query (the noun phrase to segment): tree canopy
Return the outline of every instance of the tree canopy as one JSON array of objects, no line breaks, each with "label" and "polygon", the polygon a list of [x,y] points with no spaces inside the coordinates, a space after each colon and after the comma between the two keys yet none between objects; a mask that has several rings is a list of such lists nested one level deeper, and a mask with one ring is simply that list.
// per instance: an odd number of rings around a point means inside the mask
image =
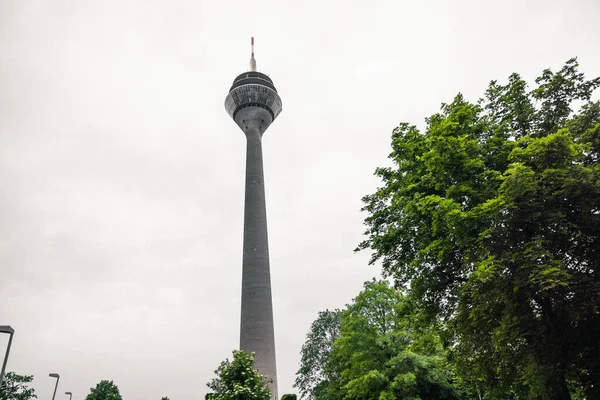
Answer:
[{"label": "tree canopy", "polygon": [[318,319],[313,323],[302,351],[301,367],[297,374],[296,385],[300,390],[302,398],[335,400],[340,399],[355,400],[382,399],[459,399],[463,396],[453,381],[452,373],[445,360],[445,354],[439,337],[433,331],[425,329],[414,320],[412,306],[399,291],[393,288],[385,281],[366,282],[362,292],[343,310],[321,312]]},{"label": "tree canopy", "polygon": [[254,367],[254,353],[247,353],[243,351],[233,350],[233,360],[225,359],[214,373],[218,376],[206,385],[214,392],[206,395],[206,400],[270,400],[271,394],[268,385],[267,377],[260,375]]},{"label": "tree canopy", "polygon": [[0,384],[0,400],[31,400],[37,397],[33,388],[28,387],[28,384],[33,381],[33,375],[19,375],[13,372],[7,372],[4,376],[2,381]]},{"label": "tree canopy", "polygon": [[371,263],[381,261],[385,276],[393,277],[398,287],[407,287],[410,298],[421,306],[430,319],[445,322],[445,337],[458,373],[485,393],[486,398],[506,398],[507,394],[530,399],[569,399],[581,389],[590,398],[600,398],[600,267],[600,102],[591,100],[593,91],[600,85],[600,78],[588,80],[579,72],[577,60],[571,58],[559,72],[544,70],[532,91],[518,74],[512,74],[505,85],[492,80],[482,100],[471,104],[459,93],[450,104],[443,104],[440,112],[426,119],[426,128],[422,133],[413,125],[402,123],[392,132],[392,167],[376,169],[376,175],[383,180],[383,186],[364,198],[368,237],[357,248],[372,250]]},{"label": "tree canopy", "polygon": [[341,311],[337,309],[333,311],[327,310],[318,313],[318,317],[312,324],[306,340],[301,350],[301,355],[300,368],[296,375],[295,386],[299,389],[301,397],[305,399],[314,400],[317,398],[317,394],[332,378],[325,369],[325,365],[329,359],[333,346],[333,342],[340,336]]},{"label": "tree canopy", "polygon": [[90,393],[86,396],[86,400],[123,400],[118,387],[111,381],[106,380],[102,380],[97,384],[95,388],[90,388]]}]

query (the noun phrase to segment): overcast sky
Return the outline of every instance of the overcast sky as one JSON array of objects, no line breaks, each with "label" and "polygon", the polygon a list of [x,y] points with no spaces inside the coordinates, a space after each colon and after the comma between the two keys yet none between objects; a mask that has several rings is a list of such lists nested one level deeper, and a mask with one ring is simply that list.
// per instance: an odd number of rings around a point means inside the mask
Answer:
[{"label": "overcast sky", "polygon": [[[390,133],[401,120],[419,124],[459,92],[476,102],[491,79],[505,80],[511,72],[518,72],[531,82],[545,68],[559,69],[568,58],[578,55],[581,68],[590,78],[600,75],[600,3],[596,0],[548,1],[346,1],[62,0],[0,0],[0,325],[10,324],[16,331],[7,371],[35,375],[34,386],[40,399],[51,399],[54,382],[47,373],[61,373],[57,400],[70,390],[80,400],[102,379],[114,380],[126,400],[160,399],[187,400],[203,398],[214,370],[239,344],[245,138],[223,107],[232,79],[248,69],[250,35],[255,37],[258,70],[271,75],[282,99],[284,108],[263,139],[279,387],[279,394],[291,392],[305,335],[320,309],[341,307],[360,291],[363,282],[379,274],[379,268],[367,265],[369,253],[352,254],[363,233],[360,197],[376,189],[375,167],[388,164]],[[4,356],[7,334],[0,338],[0,357]]]}]

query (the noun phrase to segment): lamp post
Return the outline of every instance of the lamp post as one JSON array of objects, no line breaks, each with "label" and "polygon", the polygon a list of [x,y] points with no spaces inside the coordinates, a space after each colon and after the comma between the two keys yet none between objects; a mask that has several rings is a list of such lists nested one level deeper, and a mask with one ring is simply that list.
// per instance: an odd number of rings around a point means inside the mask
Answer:
[{"label": "lamp post", "polygon": [[0,374],[0,384],[2,383],[5,372],[6,367],[10,351],[12,340],[14,333],[14,329],[10,326],[0,326],[0,333],[6,333],[10,335],[2,367]]},{"label": "lamp post", "polygon": [[49,376],[57,379],[56,382],[54,391],[52,399],[53,400],[55,399],[55,396],[58,385],[59,379],[60,378],[59,374],[55,373],[50,373]]},{"label": "lamp post", "polygon": [[72,392],[65,392],[65,394],[70,396],[70,399],[68,400],[72,400]]}]

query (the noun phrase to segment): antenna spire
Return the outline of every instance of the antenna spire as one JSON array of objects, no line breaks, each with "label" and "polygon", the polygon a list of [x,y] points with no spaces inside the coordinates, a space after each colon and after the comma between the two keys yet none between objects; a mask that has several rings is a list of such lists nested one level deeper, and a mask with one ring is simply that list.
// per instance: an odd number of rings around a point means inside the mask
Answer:
[{"label": "antenna spire", "polygon": [[256,61],[254,57],[254,37],[251,37],[251,58],[249,67],[249,71],[256,71]]}]

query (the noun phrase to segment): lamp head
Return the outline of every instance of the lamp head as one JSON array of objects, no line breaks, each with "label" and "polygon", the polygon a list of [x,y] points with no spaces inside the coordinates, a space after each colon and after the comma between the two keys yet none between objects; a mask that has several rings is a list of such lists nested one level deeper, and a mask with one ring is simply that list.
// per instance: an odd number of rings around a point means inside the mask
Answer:
[{"label": "lamp head", "polygon": [[50,373],[49,376],[55,378],[59,378],[59,374],[55,373]]},{"label": "lamp head", "polygon": [[13,333],[14,335],[14,329],[10,326],[0,326],[0,333],[7,333],[12,335]]}]

